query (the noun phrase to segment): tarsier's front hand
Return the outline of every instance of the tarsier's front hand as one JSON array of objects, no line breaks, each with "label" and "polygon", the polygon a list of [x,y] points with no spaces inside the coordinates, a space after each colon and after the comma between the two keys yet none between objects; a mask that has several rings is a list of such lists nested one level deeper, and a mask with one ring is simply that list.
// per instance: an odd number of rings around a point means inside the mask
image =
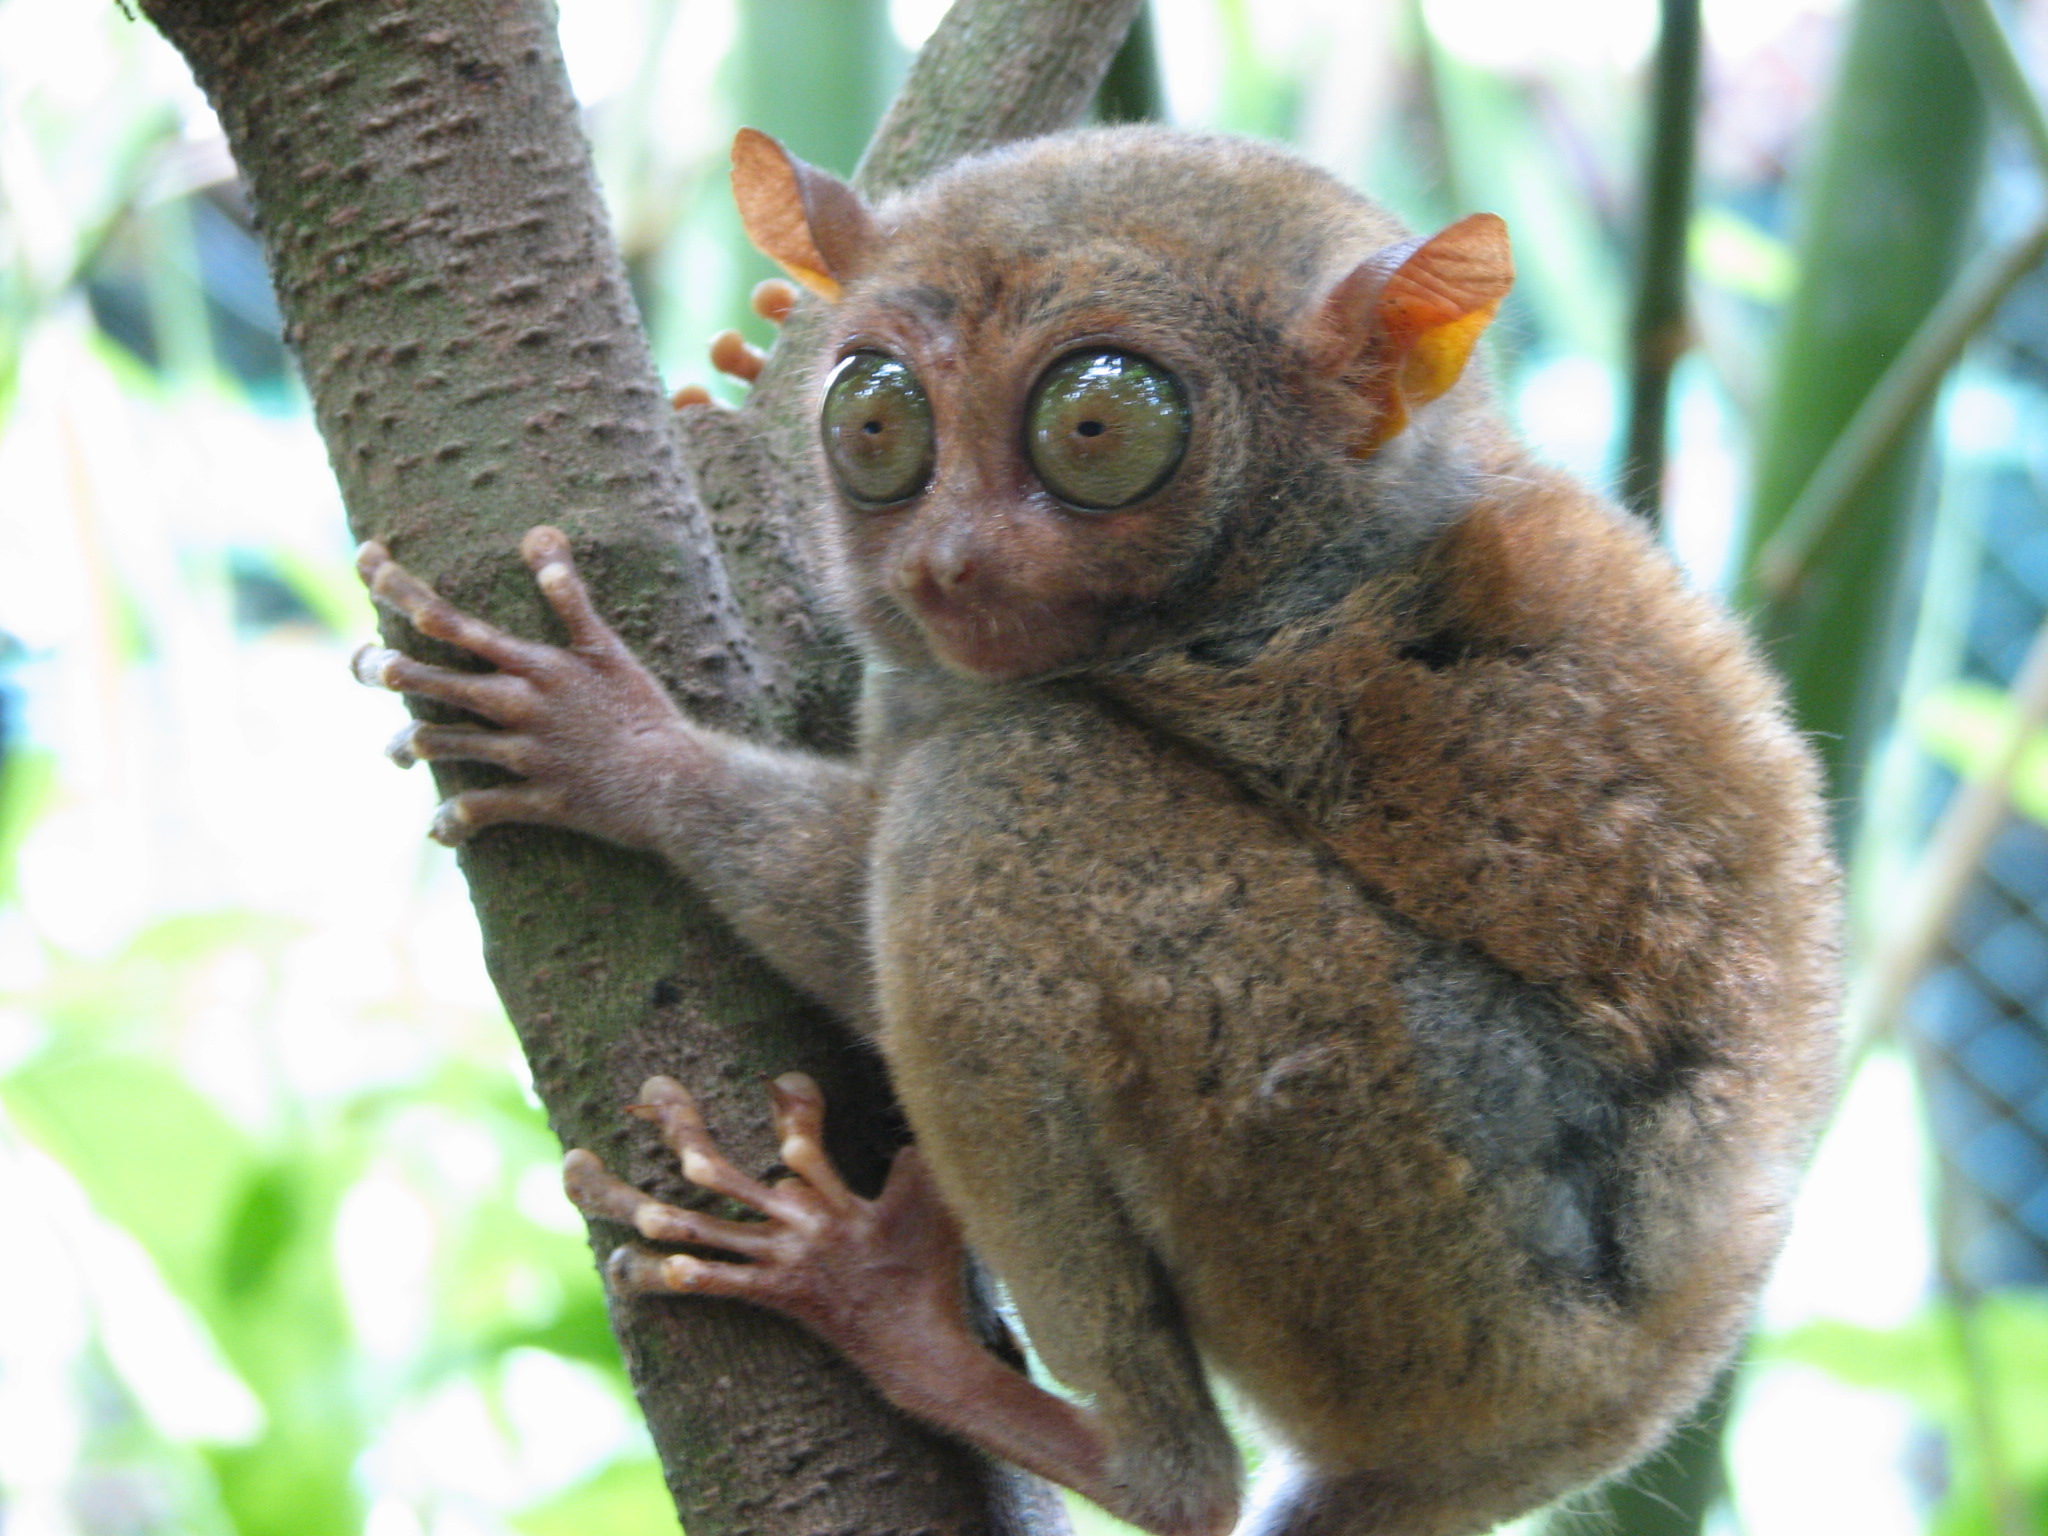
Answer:
[{"label": "tarsier's front hand", "polygon": [[420,633],[470,652],[496,670],[473,673],[429,664],[374,644],[358,650],[352,666],[360,681],[467,711],[490,724],[411,723],[389,745],[387,752],[402,768],[421,760],[463,760],[489,763],[519,776],[523,783],[462,791],[439,806],[430,834],[452,846],[499,822],[543,823],[574,829],[634,848],[650,848],[671,814],[678,791],[710,770],[716,757],[709,734],[688,722],[663,688],[597,613],[576,570],[564,533],[543,525],[526,534],[520,549],[544,597],[569,632],[568,648],[519,639],[453,606],[374,541],[361,546],[357,569],[376,600],[406,617]]}]

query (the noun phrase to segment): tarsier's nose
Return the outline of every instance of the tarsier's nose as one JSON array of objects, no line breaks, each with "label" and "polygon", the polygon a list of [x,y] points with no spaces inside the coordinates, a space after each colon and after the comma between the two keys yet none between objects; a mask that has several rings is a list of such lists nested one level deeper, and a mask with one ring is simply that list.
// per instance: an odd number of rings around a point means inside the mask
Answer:
[{"label": "tarsier's nose", "polygon": [[921,596],[949,597],[962,595],[978,576],[979,564],[967,539],[943,535],[922,543],[908,555],[902,571],[904,589]]},{"label": "tarsier's nose", "polygon": [[963,551],[949,549],[935,554],[926,564],[927,579],[945,590],[950,591],[966,586],[974,579],[976,568],[974,560]]}]

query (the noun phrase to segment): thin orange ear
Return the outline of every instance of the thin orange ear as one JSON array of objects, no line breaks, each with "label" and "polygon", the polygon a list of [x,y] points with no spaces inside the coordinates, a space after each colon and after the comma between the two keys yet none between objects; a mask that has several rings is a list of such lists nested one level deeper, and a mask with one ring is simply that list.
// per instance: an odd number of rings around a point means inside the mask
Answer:
[{"label": "thin orange ear", "polygon": [[732,187],[745,229],[755,245],[803,286],[831,301],[839,297],[843,282],[855,273],[875,236],[874,219],[859,195],[839,179],[795,157],[770,135],[744,127],[737,132],[732,149]]},{"label": "thin orange ear", "polygon": [[1371,453],[1406,427],[1409,411],[1439,397],[1458,380],[1481,333],[1495,316],[1514,279],[1507,225],[1496,215],[1482,213],[1468,216],[1430,238],[1396,245],[1363,262],[1333,288],[1319,313],[1315,360],[1327,370],[1351,372],[1366,362],[1358,387],[1382,406],[1372,431],[1352,450],[1360,456]]},{"label": "thin orange ear", "polygon": [[1410,339],[1400,376],[1401,391],[1411,404],[1424,404],[1445,392],[1459,377],[1480,334],[1493,319],[1514,282],[1512,256],[1506,223],[1496,215],[1481,212],[1464,218],[1425,242],[1395,270],[1379,297],[1378,317],[1387,336]]}]

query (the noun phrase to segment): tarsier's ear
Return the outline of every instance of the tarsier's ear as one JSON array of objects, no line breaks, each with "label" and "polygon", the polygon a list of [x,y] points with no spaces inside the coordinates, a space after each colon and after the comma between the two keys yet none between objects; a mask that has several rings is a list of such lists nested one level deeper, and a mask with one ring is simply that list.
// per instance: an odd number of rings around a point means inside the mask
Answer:
[{"label": "tarsier's ear", "polygon": [[841,180],[793,156],[776,139],[749,127],[738,131],[732,149],[732,184],[742,221],[753,243],[801,285],[830,300],[838,299],[843,282],[855,274],[873,246],[877,233],[873,216],[859,195]]},{"label": "tarsier's ear", "polygon": [[1344,376],[1378,409],[1371,427],[1352,452],[1365,457],[1405,428],[1410,410],[1439,397],[1458,380],[1481,333],[1494,317],[1513,283],[1513,264],[1506,225],[1496,214],[1473,214],[1431,237],[1409,241],[1378,252],[1340,279],[1320,305],[1309,340],[1315,366],[1330,374]]}]

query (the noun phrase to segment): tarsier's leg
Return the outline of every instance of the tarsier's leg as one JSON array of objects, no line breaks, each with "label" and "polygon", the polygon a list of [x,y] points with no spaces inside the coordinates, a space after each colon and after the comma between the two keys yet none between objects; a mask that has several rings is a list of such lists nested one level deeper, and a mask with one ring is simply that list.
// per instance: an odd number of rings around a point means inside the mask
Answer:
[{"label": "tarsier's leg", "polygon": [[1096,1415],[1044,1390],[988,1352],[966,1311],[962,1236],[915,1147],[901,1152],[879,1197],[868,1202],[847,1189],[823,1149],[824,1096],[807,1076],[789,1073],[771,1087],[782,1158],[794,1177],[769,1185],[738,1170],[719,1152],[686,1090],[667,1077],[650,1079],[633,1111],[655,1121],[692,1182],[759,1212],[766,1220],[735,1222],[667,1205],[614,1177],[589,1151],[572,1151],[565,1161],[565,1187],[581,1211],[630,1226],[651,1242],[685,1243],[738,1255],[743,1263],[625,1245],[613,1254],[607,1271],[614,1289],[632,1295],[697,1294],[737,1298],[770,1307],[797,1319],[847,1355],[895,1405],[1023,1468],[1076,1490],[1115,1513],[1160,1531],[1209,1536],[1228,1530],[1235,1508],[1234,1485],[1195,1519],[1135,1505],[1112,1471],[1112,1448]]},{"label": "tarsier's leg", "polygon": [[[1216,1408],[1170,1276],[1131,1214],[1125,1191],[1115,1183],[1083,1089],[1068,1077],[1059,1058],[1028,1037],[1034,1024],[1057,1029],[1056,1016],[1034,1014],[1025,999],[988,1000],[988,1016],[1021,1026],[1007,1035],[991,1027],[984,1043],[1007,1056],[1000,1078],[972,1078],[974,1092],[935,1088],[931,1076],[897,1077],[898,1088],[930,1158],[948,1173],[948,1192],[965,1213],[976,1256],[1002,1278],[1034,1348],[1054,1377],[1087,1400],[1103,1442],[1105,1479],[1116,1495],[1101,1502],[1126,1521],[1160,1531],[1228,1530],[1237,1508],[1241,1477],[1239,1453]],[[951,978],[959,996],[973,998],[973,982],[956,971]]]}]

